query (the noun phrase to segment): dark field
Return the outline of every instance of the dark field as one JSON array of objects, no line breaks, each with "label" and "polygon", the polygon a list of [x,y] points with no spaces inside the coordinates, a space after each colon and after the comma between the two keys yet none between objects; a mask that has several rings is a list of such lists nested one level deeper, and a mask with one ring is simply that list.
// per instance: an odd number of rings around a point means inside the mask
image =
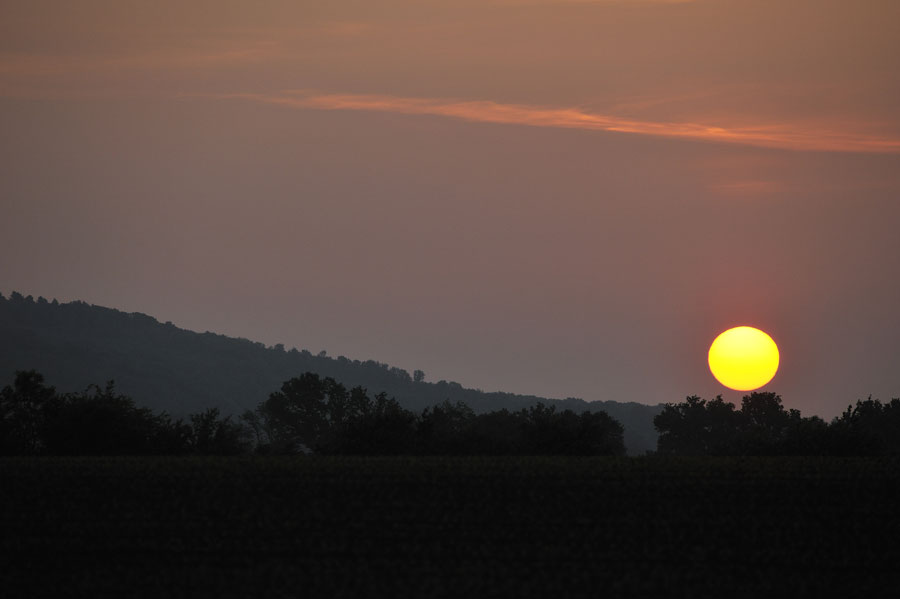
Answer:
[{"label": "dark field", "polygon": [[900,583],[900,461],[881,459],[786,458],[718,459],[584,458],[122,458],[0,459],[0,587],[4,596],[208,597],[513,596],[523,597],[672,596],[762,597],[789,592],[798,596],[893,596]]}]

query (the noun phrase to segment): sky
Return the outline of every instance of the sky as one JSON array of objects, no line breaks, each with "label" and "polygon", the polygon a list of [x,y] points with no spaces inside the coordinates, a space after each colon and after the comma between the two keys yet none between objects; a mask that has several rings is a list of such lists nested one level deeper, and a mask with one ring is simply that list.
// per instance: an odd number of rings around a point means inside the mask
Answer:
[{"label": "sky", "polygon": [[653,404],[719,394],[739,404],[742,393],[723,388],[709,373],[706,350],[719,332],[738,324],[763,328],[779,343],[782,366],[766,389],[781,393],[785,406],[830,419],[861,397],[900,398],[900,4],[894,0],[261,0],[31,0],[0,5],[0,289],[145,313],[186,328],[381,362],[485,390]]}]

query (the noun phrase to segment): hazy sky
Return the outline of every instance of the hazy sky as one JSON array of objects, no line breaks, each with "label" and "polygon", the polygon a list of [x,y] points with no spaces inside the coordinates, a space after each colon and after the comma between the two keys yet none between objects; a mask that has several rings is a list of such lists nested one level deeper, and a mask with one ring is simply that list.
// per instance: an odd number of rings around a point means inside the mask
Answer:
[{"label": "hazy sky", "polygon": [[708,345],[725,328],[746,323],[767,330],[781,347],[782,367],[768,388],[782,393],[786,406],[830,418],[860,396],[900,397],[900,3],[895,0],[299,0],[78,0],[31,0],[0,5],[0,289],[144,312],[183,326],[426,371],[427,380],[447,379],[488,390],[652,403],[681,400],[689,394],[741,399],[714,381],[705,362]]}]

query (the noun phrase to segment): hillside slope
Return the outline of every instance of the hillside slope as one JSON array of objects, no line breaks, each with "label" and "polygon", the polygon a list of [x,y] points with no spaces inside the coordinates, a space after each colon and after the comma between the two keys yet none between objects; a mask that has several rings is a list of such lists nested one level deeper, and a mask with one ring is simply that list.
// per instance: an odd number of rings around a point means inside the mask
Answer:
[{"label": "hillside slope", "polygon": [[15,370],[34,369],[44,374],[47,382],[62,391],[80,390],[92,383],[100,384],[114,378],[117,388],[143,405],[179,416],[217,406],[226,413],[239,413],[255,407],[286,380],[307,371],[334,378],[349,387],[360,385],[373,393],[384,391],[415,412],[445,400],[465,402],[477,412],[505,409],[515,411],[541,401],[560,409],[606,411],[625,426],[625,441],[630,454],[640,454],[655,448],[656,436],[651,419],[662,407],[609,401],[588,402],[574,398],[559,400],[464,388],[459,383],[414,381],[407,371],[371,360],[351,360],[342,356],[334,358],[279,346],[268,348],[261,343],[210,333],[195,333],[138,313],[127,313],[78,301],[64,304],[14,294],[8,299],[0,295],[0,385],[10,383]]}]

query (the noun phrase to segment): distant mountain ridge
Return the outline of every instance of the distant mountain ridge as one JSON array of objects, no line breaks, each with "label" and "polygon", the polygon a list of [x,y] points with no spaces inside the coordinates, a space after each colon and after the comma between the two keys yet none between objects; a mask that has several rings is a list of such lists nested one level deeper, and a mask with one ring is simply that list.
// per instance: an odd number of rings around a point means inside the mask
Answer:
[{"label": "distant mountain ridge", "polygon": [[14,370],[34,369],[44,374],[47,383],[62,391],[83,390],[87,385],[115,379],[117,390],[134,398],[138,404],[179,416],[217,406],[225,413],[239,413],[254,408],[287,380],[308,371],[334,378],[348,387],[363,386],[373,393],[385,392],[415,412],[445,400],[466,402],[476,413],[505,409],[516,411],[539,402],[574,411],[605,411],[625,426],[625,444],[632,455],[655,449],[657,435],[651,420],[662,408],[633,402],[597,401],[589,402],[575,398],[561,400],[465,388],[457,382],[413,380],[408,371],[372,360],[362,361],[293,349],[287,351],[280,344],[270,348],[258,342],[211,333],[196,333],[140,313],[128,313],[79,301],[62,304],[13,292],[9,299],[0,295],[0,386],[11,383]]}]

